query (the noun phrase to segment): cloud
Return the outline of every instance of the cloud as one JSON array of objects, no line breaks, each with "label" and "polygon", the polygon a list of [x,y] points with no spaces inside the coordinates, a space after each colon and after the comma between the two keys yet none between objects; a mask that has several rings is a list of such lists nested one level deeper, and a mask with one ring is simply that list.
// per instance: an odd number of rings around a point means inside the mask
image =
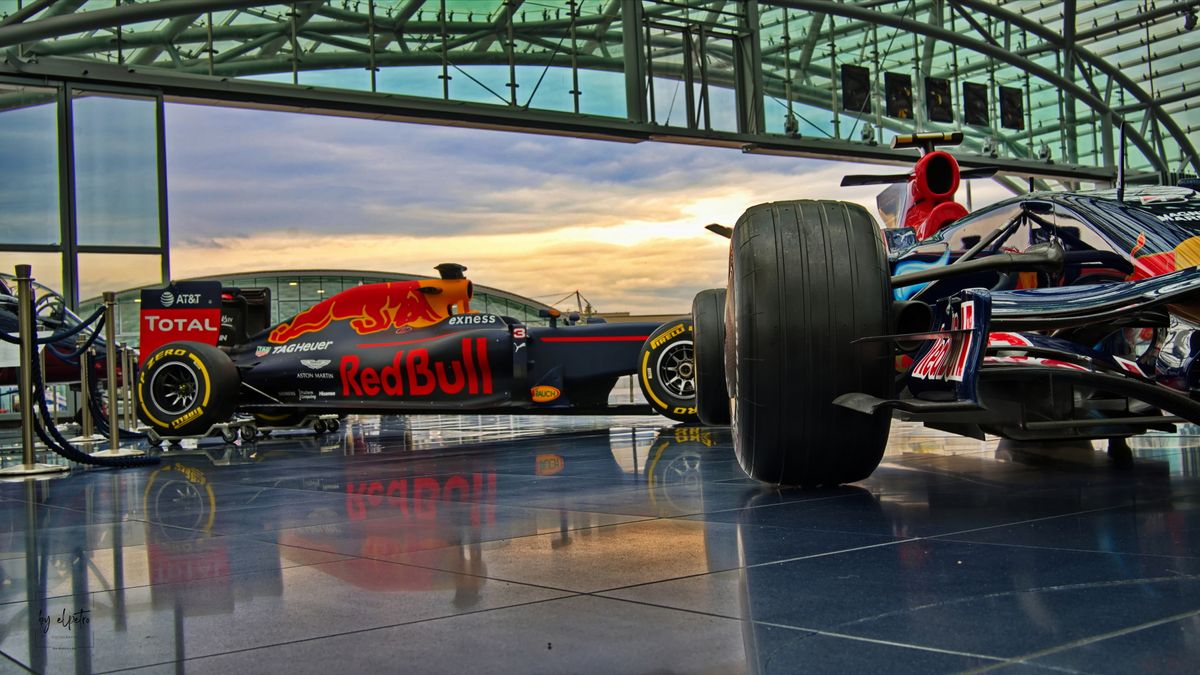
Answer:
[{"label": "cloud", "polygon": [[[744,210],[755,203],[792,199],[837,199],[857,202],[874,214],[878,186],[839,188],[838,183],[845,173],[893,173],[897,167],[744,154],[735,150],[660,143],[626,144],[515,133],[172,104],[168,108],[169,195],[173,273],[179,277],[270,269],[338,268],[432,274],[433,264],[450,261],[466,264],[474,281],[529,296],[562,296],[577,289],[601,311],[686,312],[696,291],[725,284],[727,242],[701,229],[710,222],[733,225]],[[976,183],[975,205],[1008,195],[997,185]]]}]

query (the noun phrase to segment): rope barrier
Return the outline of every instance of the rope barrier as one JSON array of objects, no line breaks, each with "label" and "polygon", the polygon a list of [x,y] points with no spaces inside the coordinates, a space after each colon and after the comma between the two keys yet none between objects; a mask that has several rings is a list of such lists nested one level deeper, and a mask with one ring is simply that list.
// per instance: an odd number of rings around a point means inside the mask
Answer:
[{"label": "rope barrier", "polygon": [[160,463],[160,458],[156,456],[112,457],[95,457],[76,448],[59,432],[49,411],[46,401],[45,383],[40,366],[40,358],[35,354],[32,364],[34,379],[34,392],[40,415],[34,415],[34,428],[40,439],[52,450],[68,460],[82,464],[106,467],[121,468],[154,465]]},{"label": "rope barrier", "polygon": [[[79,324],[67,330],[44,337],[36,339],[36,344],[45,345],[75,336],[88,326],[92,322],[97,320],[104,315],[104,308],[100,307],[93,314]],[[12,344],[20,344],[19,337],[15,337],[0,330],[0,340]]]}]

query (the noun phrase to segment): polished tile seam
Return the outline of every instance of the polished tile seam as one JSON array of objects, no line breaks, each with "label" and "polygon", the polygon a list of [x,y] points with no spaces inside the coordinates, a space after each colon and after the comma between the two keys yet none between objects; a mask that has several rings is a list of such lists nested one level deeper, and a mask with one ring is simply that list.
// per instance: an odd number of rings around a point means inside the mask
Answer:
[{"label": "polished tile seam", "polygon": [[1005,661],[1004,657],[920,645],[840,633],[833,631],[811,628],[805,628],[763,621],[753,621],[757,625],[808,633],[817,635],[905,649],[993,661]]},{"label": "polished tile seam", "polygon": [[[1019,596],[1029,594],[1043,594],[1098,589],[1111,589],[1132,586],[1143,586],[1162,583],[1167,584],[1179,582],[1200,580],[1200,574],[1113,580],[1005,590],[989,593],[958,597],[950,600],[928,603],[886,612],[841,623],[839,627],[850,626],[932,609],[938,609],[977,602]],[[1200,609],[1188,613],[1200,613]]]},{"label": "polished tile seam", "polygon": [[965,672],[972,674],[987,672],[1010,665],[1022,664],[1043,667],[1053,667],[1029,662],[1036,659],[1106,640],[1143,631],[1151,628],[1176,622],[1200,615],[1200,609],[1198,609],[1150,621],[1145,623],[1091,636],[1043,650],[1005,659],[1005,662]]},{"label": "polished tile seam", "polygon": [[1134,551],[1127,551],[1107,550],[1038,545],[1007,542],[999,542],[977,541],[965,539],[944,538],[940,535],[929,539],[968,545],[993,546],[1032,550],[1092,554],[1132,556],[1151,558],[1160,558],[1168,560],[1184,560],[1193,561],[1200,560],[1200,555],[1172,555],[1160,553],[1149,553]]},{"label": "polished tile seam", "polygon": [[[282,570],[297,570],[303,568],[346,561],[356,559],[366,559],[361,557],[315,549],[311,549],[290,545],[277,545],[283,547],[320,553],[333,556],[332,559],[318,562],[293,564],[276,567],[266,567],[256,570],[233,572],[226,574],[219,574],[195,580],[201,582],[252,576],[265,573],[275,569]],[[144,583],[146,584],[125,585],[118,588],[106,588],[94,590],[89,590],[86,594],[90,596],[102,595],[150,588],[165,584]],[[64,594],[43,596],[44,601],[56,600],[75,596],[73,591]],[[26,603],[24,599],[0,602],[0,609],[12,605]],[[403,565],[392,561],[376,560],[382,562]],[[135,548],[142,545],[134,545],[126,548]],[[256,540],[256,543],[265,543]]]},{"label": "polished tile seam", "polygon": [[[945,533],[920,537],[924,539],[937,539],[957,536],[1000,528],[1024,525],[1058,519],[1118,510],[1129,508],[1133,504],[1119,504],[1108,506],[1040,517],[1014,521]],[[1162,501],[1166,501],[1170,498],[1165,498],[1160,500],[1152,500],[1142,503],[1147,505]]]},{"label": "polished tile seam", "polygon": [[34,671],[30,668],[12,656],[0,649],[0,656],[9,661],[10,661],[18,667],[24,672],[33,673]]},{"label": "polished tile seam", "polygon": [[[295,639],[215,653],[185,657],[181,662],[195,661],[211,658],[306,643],[333,638],[345,637],[391,629],[451,619],[455,619],[468,616],[559,601],[587,595],[583,593],[571,593],[563,596],[510,604],[484,609],[461,612],[454,614],[427,618],[328,634]],[[98,671],[97,675],[103,675],[181,663],[177,659],[103,671]]]}]

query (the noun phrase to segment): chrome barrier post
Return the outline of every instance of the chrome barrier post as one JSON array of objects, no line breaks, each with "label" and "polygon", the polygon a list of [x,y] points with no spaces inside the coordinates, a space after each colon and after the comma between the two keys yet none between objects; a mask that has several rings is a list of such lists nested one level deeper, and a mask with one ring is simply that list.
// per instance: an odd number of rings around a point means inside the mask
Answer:
[{"label": "chrome barrier post", "polygon": [[[105,439],[95,433],[90,404],[90,384],[92,361],[92,348],[89,347],[80,354],[80,398],[81,424],[80,435],[68,440],[75,445],[91,444]],[[89,338],[80,334],[78,342],[81,348]]]},{"label": "chrome barrier post", "polygon": [[35,392],[33,378],[33,368],[36,336],[31,265],[17,265],[15,269],[18,289],[18,316],[20,349],[19,388],[19,399],[23,453],[22,464],[0,469],[0,477],[18,477],[69,471],[69,466],[37,463],[34,457],[34,406]]},{"label": "chrome barrier post", "polygon": [[139,362],[139,351],[130,345],[128,352],[128,395],[127,399],[129,415],[129,428],[139,431],[143,431],[145,427],[140,421],[137,414],[138,396],[137,389]]},{"label": "chrome barrier post", "polygon": [[123,342],[121,346],[122,364],[122,371],[121,375],[125,425],[126,429],[134,430],[136,423],[133,413],[133,392],[132,349],[129,344]]},{"label": "chrome barrier post", "polygon": [[103,298],[105,309],[106,371],[106,388],[108,399],[109,446],[107,450],[93,453],[93,456],[104,457],[117,457],[143,455],[142,451],[131,448],[122,448],[119,444],[119,429],[121,422],[119,407],[123,396],[117,376],[117,366],[118,352],[115,333],[115,292],[103,292]]}]

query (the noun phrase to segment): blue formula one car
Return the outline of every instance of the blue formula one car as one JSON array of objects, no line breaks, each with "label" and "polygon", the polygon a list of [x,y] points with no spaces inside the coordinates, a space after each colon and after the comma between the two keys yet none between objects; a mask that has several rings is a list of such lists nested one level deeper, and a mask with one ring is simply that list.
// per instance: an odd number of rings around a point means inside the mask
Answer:
[{"label": "blue formula one car", "polygon": [[[771,483],[819,485],[853,482],[868,477],[881,462],[893,415],[975,438],[990,434],[1017,440],[1107,439],[1119,455],[1126,437],[1200,418],[1200,373],[1194,363],[1200,352],[1200,271],[1191,257],[1193,243],[1188,226],[1200,220],[1200,201],[1191,190],[1170,189],[1165,200],[1096,195],[1025,198],[993,207],[992,212],[1011,209],[955,260],[897,273],[898,256],[888,256],[879,225],[857,204],[829,201],[778,202],[751,207],[732,230],[728,286],[723,303],[706,290],[694,302],[698,405],[703,419],[706,404],[726,393],[737,458],[750,476]],[[1093,246],[1084,257],[1074,245],[1102,229],[1097,213],[1105,214],[1107,231],[1137,232],[1129,255]],[[1037,222],[1059,206],[1076,214],[1094,208],[1087,228]],[[1010,275],[1032,275],[1042,288],[1005,290],[1006,284],[978,284],[979,277],[997,279]],[[985,249],[1024,227],[1030,238],[1020,253]],[[937,229],[949,233],[964,225],[962,217]],[[927,244],[934,235],[909,244],[906,252]]]},{"label": "blue formula one car", "polygon": [[[292,426],[314,415],[357,414],[530,414],[661,414],[681,422],[694,419],[690,320],[682,318],[664,323],[560,323],[558,311],[544,310],[549,326],[528,326],[513,318],[472,310],[474,284],[464,276],[465,267],[449,263],[437,266],[442,278],[368,284],[348,288],[271,327],[263,292],[249,303],[247,289],[215,288],[210,309],[186,309],[182,297],[204,306],[203,287],[178,285],[152,291],[141,303],[144,359],[137,381],[140,417],[160,439],[204,435],[217,431],[232,441],[229,423],[236,413],[253,417],[260,426]],[[648,405],[611,404],[610,395],[619,377],[637,373]],[[256,429],[248,425],[239,428],[252,439]]]}]

